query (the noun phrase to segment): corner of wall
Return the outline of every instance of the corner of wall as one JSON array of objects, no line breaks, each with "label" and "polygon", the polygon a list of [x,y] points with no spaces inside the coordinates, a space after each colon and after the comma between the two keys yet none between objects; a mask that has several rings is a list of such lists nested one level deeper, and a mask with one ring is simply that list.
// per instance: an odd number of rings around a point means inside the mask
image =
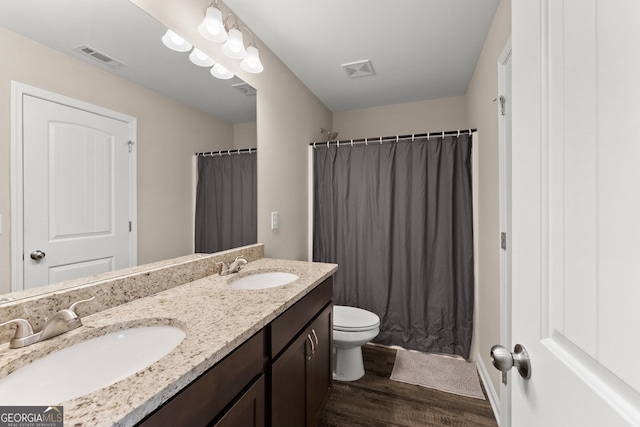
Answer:
[{"label": "corner of wall", "polygon": [[[496,104],[492,101],[497,95],[498,87],[498,59],[511,33],[511,0],[501,0],[483,47],[466,94],[466,118],[469,126],[478,129],[478,141],[477,170],[478,192],[477,202],[478,223],[474,230],[478,255],[475,261],[477,266],[477,319],[475,337],[479,360],[485,355],[489,354],[491,346],[500,342],[500,296],[499,197],[498,117]],[[491,383],[493,390],[500,390],[500,376],[498,371],[492,369],[486,372],[487,381]]]}]

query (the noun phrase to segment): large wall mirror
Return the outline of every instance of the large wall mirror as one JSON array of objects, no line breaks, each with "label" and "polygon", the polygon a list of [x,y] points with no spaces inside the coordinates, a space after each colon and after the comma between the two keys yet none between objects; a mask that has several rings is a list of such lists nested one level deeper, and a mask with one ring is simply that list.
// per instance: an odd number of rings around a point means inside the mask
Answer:
[{"label": "large wall mirror", "polygon": [[[126,80],[179,102],[174,104],[196,109],[206,117],[227,123],[227,140],[220,142],[212,134],[210,147],[200,146],[191,152],[224,149],[257,148],[256,134],[247,129],[255,128],[256,114],[256,92],[238,77],[227,80],[214,78],[207,68],[194,65],[188,58],[189,54],[171,51],[162,44],[161,38],[168,29],[127,0],[27,0],[0,2],[0,27],[11,32]],[[144,175],[150,168],[148,163],[141,172],[143,163],[154,161],[163,172],[161,176],[173,183],[169,161],[177,152],[183,160],[189,153],[178,152],[181,141],[175,140],[177,147],[172,147],[172,154],[161,158],[149,154],[148,147],[143,159],[138,153],[138,206],[143,200],[145,212],[138,208],[138,222],[147,221],[146,230],[138,226],[138,237],[143,231],[148,237],[142,245],[138,244],[138,264],[189,254],[183,245],[178,253],[159,250],[151,255],[151,248],[159,247],[156,236],[160,234],[157,230],[167,230],[166,241],[170,241],[173,228],[181,227],[180,234],[189,234],[183,223],[184,212],[191,207],[167,206],[166,211],[152,207],[162,202],[161,197],[154,194],[157,200],[148,200],[146,182],[153,179]],[[0,266],[0,297],[9,296],[17,298],[39,294],[37,288],[26,292],[9,294],[10,270],[7,263]],[[56,92],[56,87],[46,87],[47,76],[59,73],[43,56],[40,70],[33,70],[25,84],[32,84],[29,79],[44,83],[43,89]],[[136,118],[139,138],[142,131],[154,126],[153,118]],[[21,75],[1,75],[3,85],[10,85],[9,80],[22,81]],[[0,140],[1,145],[8,145],[10,131],[6,129]],[[3,52],[11,52],[16,60],[21,53],[19,49],[8,49]],[[0,202],[12,200],[3,188]],[[9,245],[2,243],[2,257],[8,254]],[[175,215],[163,225],[163,215]],[[187,194],[192,188],[173,189]],[[3,160],[2,167],[9,166],[11,162]],[[191,183],[194,178],[180,176]],[[4,230],[11,226],[5,221]],[[10,64],[12,58],[3,58]],[[33,79],[33,73],[39,73],[37,78]],[[76,76],[66,76],[72,81]],[[6,106],[11,101],[4,99]],[[156,194],[162,192],[155,187]],[[48,290],[44,286],[41,293]]]}]

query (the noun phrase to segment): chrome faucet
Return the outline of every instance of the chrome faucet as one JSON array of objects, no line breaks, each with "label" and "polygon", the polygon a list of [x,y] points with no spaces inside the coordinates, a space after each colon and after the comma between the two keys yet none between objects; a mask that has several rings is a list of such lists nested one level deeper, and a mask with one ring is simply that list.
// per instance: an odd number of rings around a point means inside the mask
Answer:
[{"label": "chrome faucet", "polygon": [[14,336],[10,341],[9,348],[21,348],[59,335],[82,326],[82,321],[75,311],[78,304],[94,300],[95,296],[88,299],[78,301],[74,303],[67,309],[60,310],[46,320],[40,331],[34,332],[31,323],[25,319],[14,319],[0,324],[2,326],[9,324],[16,324],[16,331]]},{"label": "chrome faucet", "polygon": [[238,272],[242,267],[248,263],[247,259],[242,256],[238,256],[232,263],[228,265],[224,262],[220,262],[216,263],[222,265],[220,270],[219,275],[223,276],[234,273]]}]

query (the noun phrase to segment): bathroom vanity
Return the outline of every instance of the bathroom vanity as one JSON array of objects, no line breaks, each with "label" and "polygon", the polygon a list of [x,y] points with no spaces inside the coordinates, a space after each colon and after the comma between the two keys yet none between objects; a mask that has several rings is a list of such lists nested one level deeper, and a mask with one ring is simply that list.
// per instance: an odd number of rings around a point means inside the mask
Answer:
[{"label": "bathroom vanity", "polygon": [[226,426],[315,426],[330,394],[332,383],[332,310],[333,278],[330,277],[204,374],[137,425],[142,427],[211,425],[219,427]]},{"label": "bathroom vanity", "polygon": [[[157,325],[166,325],[182,329],[186,336],[177,346],[163,357],[140,371],[101,389],[64,401],[23,404],[63,405],[65,426],[175,426],[179,425],[254,426],[294,426],[315,425],[330,392],[332,383],[332,278],[337,265],[262,258],[262,244],[210,255],[198,255],[173,265],[164,261],[157,269],[136,269],[131,276],[58,291],[37,299],[25,299],[0,308],[0,317],[25,317],[35,323],[38,319],[33,314],[36,307],[49,313],[68,306],[69,302],[95,295],[97,299],[79,308],[83,326],[54,338],[20,349],[9,349],[6,342],[0,346],[0,379],[28,364],[56,351],[93,338],[133,328]],[[231,283],[240,278],[267,272],[285,272],[299,276],[294,282],[272,288],[249,290],[232,288]],[[220,277],[214,265],[222,260],[229,262],[242,253],[250,261],[239,273]],[[203,269],[195,273],[191,267]]]}]

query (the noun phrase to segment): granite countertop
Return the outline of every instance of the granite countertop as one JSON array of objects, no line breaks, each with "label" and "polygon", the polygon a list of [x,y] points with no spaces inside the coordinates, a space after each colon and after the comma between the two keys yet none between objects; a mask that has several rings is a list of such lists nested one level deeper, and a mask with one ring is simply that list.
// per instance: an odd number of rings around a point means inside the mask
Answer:
[{"label": "granite countertop", "polygon": [[[64,424],[71,426],[130,426],[134,425],[202,374],[304,296],[336,271],[337,265],[261,258],[248,264],[238,273],[227,276],[213,275],[82,318],[84,326],[59,336],[21,349],[9,349],[7,344],[0,346],[0,364],[5,372],[9,373],[37,358],[86,339],[137,326],[168,325],[178,326],[186,332],[184,340],[174,349],[158,361],[135,374],[108,387],[66,402],[50,402],[64,406]],[[289,272],[300,276],[296,281],[279,287],[259,290],[237,290],[230,287],[229,282],[245,275],[265,271]]]}]

